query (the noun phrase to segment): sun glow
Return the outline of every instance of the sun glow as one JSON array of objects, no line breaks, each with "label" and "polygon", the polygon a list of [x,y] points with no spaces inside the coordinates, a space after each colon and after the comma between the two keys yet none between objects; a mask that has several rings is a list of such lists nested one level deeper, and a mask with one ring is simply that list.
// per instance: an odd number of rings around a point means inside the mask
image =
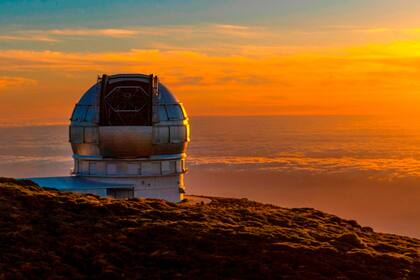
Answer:
[{"label": "sun glow", "polygon": [[[18,31],[0,34],[0,42],[15,41],[25,47],[28,41],[43,37],[45,48],[0,48],[0,123],[5,124],[13,122],[65,122],[75,102],[100,73],[155,73],[171,88],[188,108],[191,116],[207,115],[403,115],[419,117],[417,106],[420,100],[420,87],[418,83],[420,56],[420,39],[416,28],[370,28],[338,26],[318,30],[296,31],[281,30],[271,27],[222,24],[171,26],[116,28],[72,28]],[[93,46],[84,51],[74,50],[82,38],[88,42],[98,40],[104,44],[109,44],[108,50],[95,50]],[[326,43],[310,44],[310,42],[326,42],[334,36],[346,36],[350,37],[371,36],[360,42],[356,40]],[[130,48],[123,50],[112,50],[116,40],[130,40]],[[65,43],[71,46],[66,50],[54,50],[54,45]],[[379,40],[376,36],[389,36],[394,33],[393,40]],[[146,47],[132,47],[138,45],[142,42],[148,42]],[[189,44],[180,43],[179,38],[187,40]]]}]

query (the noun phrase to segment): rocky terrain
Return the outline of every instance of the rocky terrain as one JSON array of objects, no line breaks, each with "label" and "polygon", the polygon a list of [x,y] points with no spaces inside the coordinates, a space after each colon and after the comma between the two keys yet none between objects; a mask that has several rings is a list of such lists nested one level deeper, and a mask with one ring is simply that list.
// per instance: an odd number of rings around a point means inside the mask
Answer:
[{"label": "rocky terrain", "polygon": [[247,279],[420,279],[420,241],[412,238],[374,232],[371,228],[358,225],[355,221],[346,220],[312,209],[288,209],[241,199],[211,198],[211,203],[192,205],[188,203],[174,204],[159,200],[147,200],[139,199],[123,200],[103,199],[90,195],[81,195],[43,189],[28,181],[18,181],[2,178],[0,182],[0,279],[48,279],[81,278],[116,279],[120,278],[137,279]]}]

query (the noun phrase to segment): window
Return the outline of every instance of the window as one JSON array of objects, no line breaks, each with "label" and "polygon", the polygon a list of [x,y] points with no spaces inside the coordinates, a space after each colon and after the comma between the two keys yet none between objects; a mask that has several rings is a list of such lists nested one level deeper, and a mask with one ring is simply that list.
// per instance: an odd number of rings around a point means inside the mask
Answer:
[{"label": "window", "polygon": [[162,175],[174,174],[175,172],[175,161],[162,161]]},{"label": "window", "polygon": [[105,162],[98,161],[96,162],[95,163],[95,175],[105,175],[106,173],[106,166]]},{"label": "window", "polygon": [[147,176],[153,176],[160,175],[161,171],[161,169],[160,162],[143,162],[141,166],[142,175]]},{"label": "window", "polygon": [[117,173],[117,168],[116,164],[112,163],[108,163],[107,166],[107,175],[116,175]]},{"label": "window", "polygon": [[138,175],[140,172],[139,164],[133,163],[129,163],[127,166],[127,174],[130,175]]},{"label": "window", "polygon": [[147,83],[135,81],[123,81],[110,84],[107,85],[105,89],[101,94],[102,95],[100,111],[100,121],[101,125],[108,126],[148,126],[152,125],[152,93],[150,89],[150,85]]},{"label": "window", "polygon": [[107,188],[107,196],[118,199],[127,199],[134,198],[134,189],[132,188]]},{"label": "window", "polygon": [[87,161],[79,161],[79,173],[83,175],[88,175],[89,173],[89,162]]},{"label": "window", "polygon": [[171,126],[170,129],[170,137],[171,143],[180,143],[185,142],[186,134],[185,126]]},{"label": "window", "polygon": [[91,175],[95,175],[96,173],[96,163],[94,162],[89,162],[89,174]]},{"label": "window", "polygon": [[158,127],[154,127],[154,143],[159,144],[169,143],[169,127],[165,126],[156,126]]}]

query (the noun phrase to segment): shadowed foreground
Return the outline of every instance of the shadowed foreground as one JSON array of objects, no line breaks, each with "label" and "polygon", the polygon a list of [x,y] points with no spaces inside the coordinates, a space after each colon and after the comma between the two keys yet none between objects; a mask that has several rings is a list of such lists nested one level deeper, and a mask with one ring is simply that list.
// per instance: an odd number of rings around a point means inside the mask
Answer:
[{"label": "shadowed foreground", "polygon": [[213,198],[211,203],[202,205],[174,204],[159,200],[124,200],[100,199],[94,196],[74,194],[42,189],[29,182],[17,182],[11,179],[0,179],[0,278],[117,278],[251,278],[364,279],[420,279],[420,241],[411,238],[373,232],[371,228],[359,226],[355,221],[349,221],[311,209],[289,209],[262,204],[242,199]]}]

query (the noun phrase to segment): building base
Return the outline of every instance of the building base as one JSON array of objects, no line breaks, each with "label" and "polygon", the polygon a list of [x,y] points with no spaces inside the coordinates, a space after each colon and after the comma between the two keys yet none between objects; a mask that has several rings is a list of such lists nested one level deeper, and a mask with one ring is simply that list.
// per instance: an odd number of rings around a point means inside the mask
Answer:
[{"label": "building base", "polygon": [[152,177],[115,178],[109,177],[86,177],[78,176],[56,177],[28,178],[42,187],[52,188],[63,191],[82,193],[87,193],[104,197],[110,197],[119,199],[138,198],[148,198],[163,199],[172,202],[180,202],[183,198],[184,193],[183,174],[177,174],[179,175]]}]

